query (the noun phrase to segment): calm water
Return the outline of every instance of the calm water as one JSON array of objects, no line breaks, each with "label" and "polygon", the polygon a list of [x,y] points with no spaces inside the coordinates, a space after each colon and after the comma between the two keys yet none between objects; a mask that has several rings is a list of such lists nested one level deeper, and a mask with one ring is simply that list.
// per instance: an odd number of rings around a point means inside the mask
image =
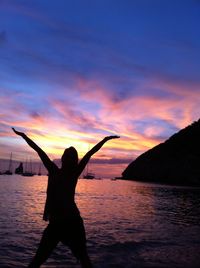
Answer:
[{"label": "calm water", "polygon": [[[118,181],[104,180],[86,180],[80,179],[77,188],[76,199],[85,223],[88,241],[88,250],[95,268],[111,267],[115,268],[150,267],[165,267],[169,268],[182,267],[186,268],[199,267],[200,257],[200,189],[173,187],[117,180]],[[35,251],[46,223],[42,221],[42,215],[45,196],[47,177],[43,176],[29,178],[18,176],[4,176],[0,175],[0,268],[26,267]],[[79,266],[67,247],[59,244],[49,260],[41,267],[70,267],[74,268]]]}]

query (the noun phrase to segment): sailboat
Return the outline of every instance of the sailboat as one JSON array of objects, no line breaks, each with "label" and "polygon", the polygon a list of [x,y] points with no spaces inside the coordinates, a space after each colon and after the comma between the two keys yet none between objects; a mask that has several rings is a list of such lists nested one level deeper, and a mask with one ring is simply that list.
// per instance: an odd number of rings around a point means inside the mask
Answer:
[{"label": "sailboat", "polygon": [[89,164],[87,164],[86,169],[86,174],[82,177],[85,179],[94,179],[95,178],[95,174],[90,172],[89,171]]},{"label": "sailboat", "polygon": [[[86,174],[83,175],[83,178],[86,179],[94,179],[95,178],[95,174],[90,172],[89,171],[89,162],[86,167]],[[88,152],[90,150],[90,146],[88,144]]]},{"label": "sailboat", "polygon": [[83,176],[85,180],[86,179],[94,179],[95,178],[95,174],[93,173],[88,173],[90,172],[87,173]]},{"label": "sailboat", "polygon": [[21,161],[19,165],[15,170],[15,174],[23,174],[23,164]]},{"label": "sailboat", "polygon": [[28,163],[26,160],[25,168],[25,172],[22,173],[22,176],[30,177],[34,176],[34,173],[32,171],[32,164],[30,160],[30,171],[28,171]]},{"label": "sailboat", "polygon": [[12,153],[11,151],[9,163],[8,170],[7,170],[2,174],[8,175],[12,175],[12,170],[11,172],[12,166]]}]

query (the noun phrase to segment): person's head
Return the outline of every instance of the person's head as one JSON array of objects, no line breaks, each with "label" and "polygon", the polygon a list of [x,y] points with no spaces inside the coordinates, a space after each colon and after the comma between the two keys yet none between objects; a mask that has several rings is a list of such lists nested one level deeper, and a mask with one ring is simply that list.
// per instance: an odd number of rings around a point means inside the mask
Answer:
[{"label": "person's head", "polygon": [[66,149],[65,150],[61,158],[62,168],[67,168],[67,167],[71,168],[75,168],[78,164],[78,155],[77,151],[74,147],[70,147]]}]

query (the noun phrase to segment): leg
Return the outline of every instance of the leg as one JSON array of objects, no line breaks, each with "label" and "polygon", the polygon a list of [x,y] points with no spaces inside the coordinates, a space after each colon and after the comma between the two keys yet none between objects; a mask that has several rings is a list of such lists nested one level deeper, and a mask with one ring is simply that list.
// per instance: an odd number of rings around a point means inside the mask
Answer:
[{"label": "leg", "polygon": [[83,244],[75,245],[71,244],[70,246],[70,244],[68,245],[71,250],[73,254],[80,263],[82,268],[91,268],[93,267],[90,259],[87,252],[86,245],[87,244]]},{"label": "leg", "polygon": [[60,226],[60,241],[64,244],[68,246],[71,250],[73,254],[80,263],[82,268],[92,268],[92,265],[89,257],[87,253],[86,243],[86,239],[85,230],[82,218],[80,217],[75,217],[77,218],[72,218],[64,222]]},{"label": "leg", "polygon": [[57,237],[56,236],[54,228],[53,228],[50,223],[44,231],[41,240],[35,256],[32,261],[28,267],[29,268],[39,268],[48,258],[52,252],[54,248],[55,248],[59,241]]},{"label": "leg", "polygon": [[84,253],[83,251],[80,257],[80,261],[81,265],[82,268],[92,268],[93,267],[89,257],[86,250],[85,251]]},{"label": "leg", "polygon": [[80,217],[77,221],[74,221],[73,226],[70,233],[73,236],[69,236],[68,246],[69,246],[73,254],[80,262],[82,268],[91,268],[93,267],[87,252],[86,241],[86,237],[85,230],[84,226],[83,221]]}]

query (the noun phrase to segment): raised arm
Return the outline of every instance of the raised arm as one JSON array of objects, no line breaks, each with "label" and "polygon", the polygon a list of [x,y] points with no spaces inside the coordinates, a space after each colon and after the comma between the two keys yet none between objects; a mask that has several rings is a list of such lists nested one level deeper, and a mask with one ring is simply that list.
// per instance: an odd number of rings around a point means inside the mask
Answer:
[{"label": "raised arm", "polygon": [[83,158],[81,160],[79,164],[79,175],[81,174],[88,162],[93,154],[94,154],[98,151],[99,151],[102,146],[108,141],[112,139],[120,138],[120,136],[108,136],[106,137],[101,141],[94,146],[91,150],[87,152]]},{"label": "raised arm", "polygon": [[53,170],[52,169],[55,165],[49,158],[45,152],[34,142],[28,137],[25,133],[17,131],[13,128],[12,128],[15,133],[23,138],[31,148],[35,150],[38,154],[44,165],[47,169],[49,171]]}]

